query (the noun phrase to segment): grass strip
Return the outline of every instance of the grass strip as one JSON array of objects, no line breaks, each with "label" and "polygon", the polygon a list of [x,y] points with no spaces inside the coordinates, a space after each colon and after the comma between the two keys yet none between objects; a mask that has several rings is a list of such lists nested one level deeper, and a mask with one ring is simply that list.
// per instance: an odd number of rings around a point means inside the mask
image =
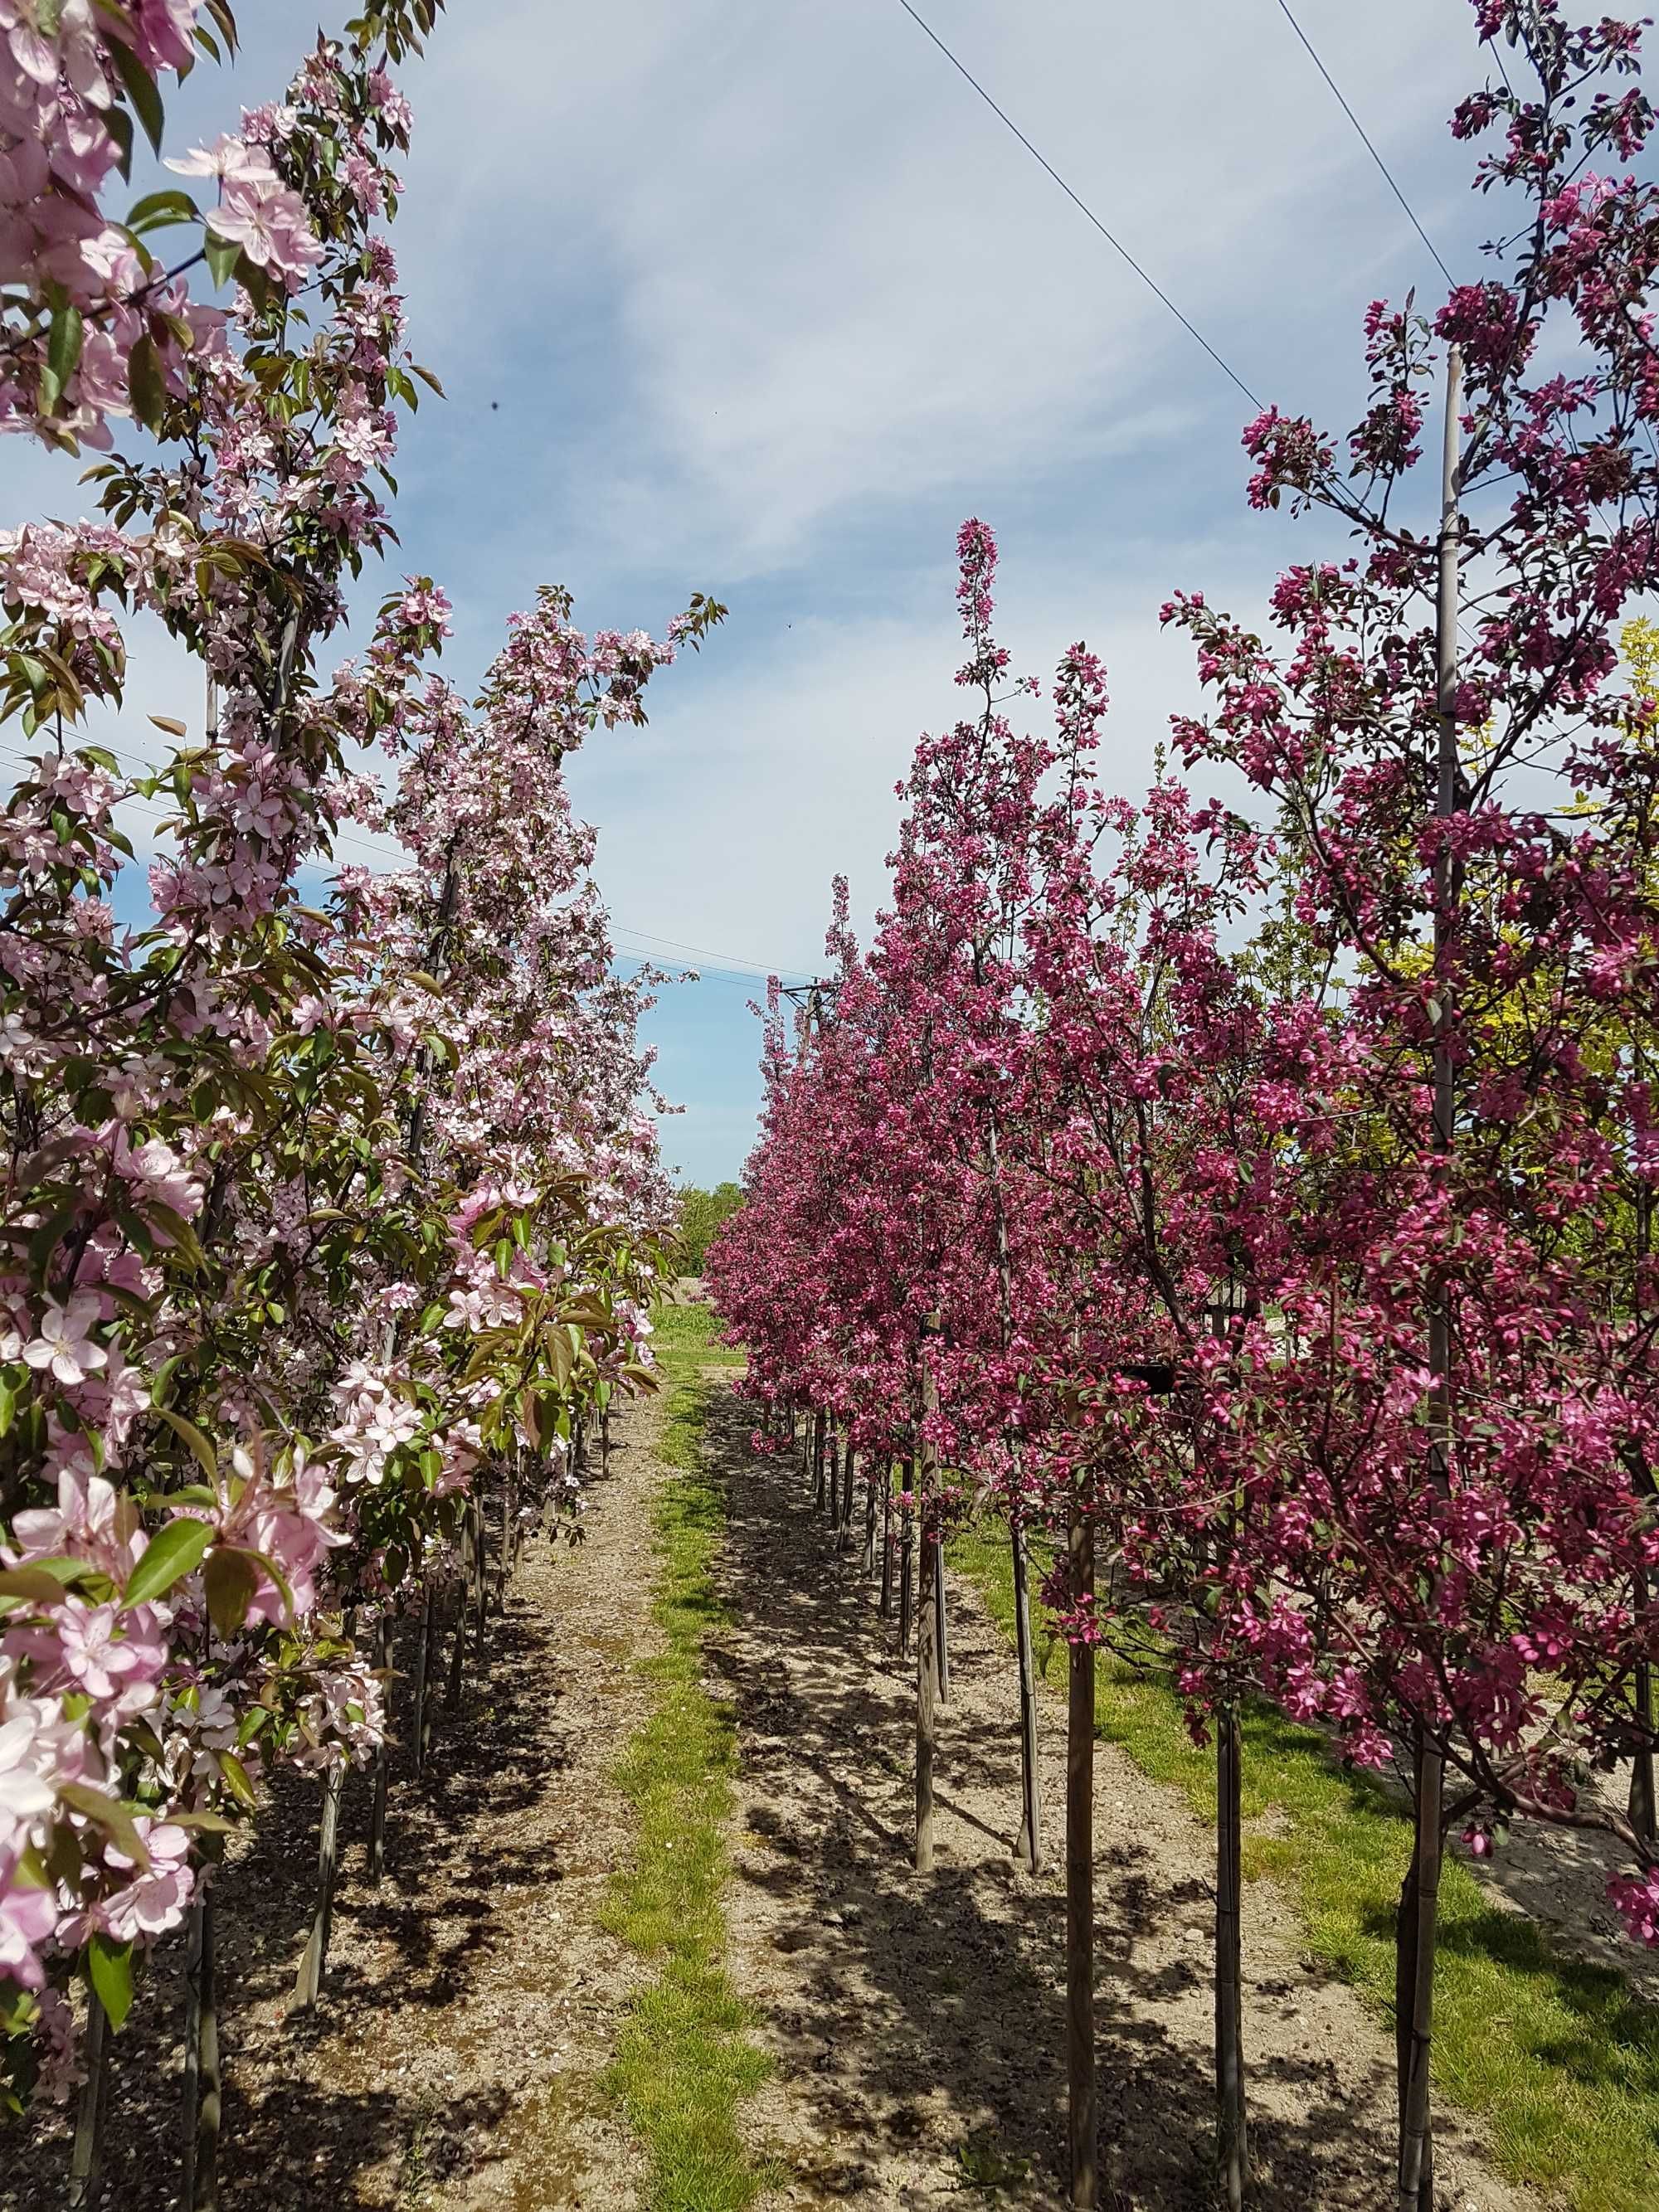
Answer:
[{"label": "grass strip", "polygon": [[[1659,2201],[1659,2008],[1637,1996],[1621,1973],[1556,1956],[1530,1918],[1494,1904],[1464,1864],[1449,1856],[1443,1878],[1433,2077],[1446,2098],[1485,2122],[1504,2172],[1522,2185],[1557,2192],[1577,2212],[1653,2212]],[[1244,1840],[1248,1877],[1273,1876],[1301,1910],[1310,1950],[1356,1988],[1377,2014],[1392,2020],[1394,1911],[1411,1849],[1407,1816],[1373,1778],[1337,1768],[1318,1733],[1259,1706],[1244,1721],[1245,1818],[1272,1820]],[[1181,1788],[1196,1815],[1213,1826],[1216,1801],[1212,1754],[1193,1746],[1179,1703],[1166,1688],[1102,1654],[1097,1664],[1097,1730],[1154,1780]],[[1012,1644],[1013,1635],[1012,1568],[1006,1534],[990,1526],[965,1532],[951,1544],[951,1562],[974,1583]],[[1065,1673],[1064,1648],[1046,1618],[1033,1620],[1042,1674]]]},{"label": "grass strip", "polygon": [[708,1386],[698,1370],[709,1360],[741,1364],[712,1343],[713,1319],[702,1308],[663,1307],[653,1318],[668,1395],[666,1429],[659,1454],[675,1472],[656,1493],[652,1510],[656,1562],[650,1606],[664,1648],[640,1666],[652,1689],[651,1711],[626,1748],[617,1777],[639,1819],[635,1862],[611,1879],[599,1916],[604,1924],[661,1970],[632,2002],[606,2081],[648,2153],[647,2212],[743,2212],[775,2176],[750,2155],[738,2126],[738,2107],[768,2075],[769,2061],[750,2037],[749,2015],[726,1973],[723,1894],[730,1868],[725,1833],[732,1801],[735,1735],[729,1714],[702,1688],[703,1641],[726,1622],[712,1574],[725,1520],[721,1490],[702,1465],[702,1443]]}]

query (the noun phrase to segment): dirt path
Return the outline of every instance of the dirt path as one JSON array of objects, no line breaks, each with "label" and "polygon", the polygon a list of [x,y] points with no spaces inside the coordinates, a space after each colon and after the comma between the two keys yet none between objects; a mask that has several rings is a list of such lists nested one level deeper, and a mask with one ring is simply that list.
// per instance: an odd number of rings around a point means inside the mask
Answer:
[{"label": "dirt path", "polygon": [[[632,1657],[649,1632],[643,1598],[650,1574],[649,1493],[661,1474],[650,1449],[662,1415],[650,1402],[632,1413],[604,1481],[595,1481],[580,1549],[531,1545],[501,1620],[491,1620],[488,1678],[472,1675],[458,1712],[440,1708],[429,1771],[417,1785],[401,1752],[394,1769],[386,1877],[377,1891],[363,1879],[369,1792],[362,1777],[349,1784],[343,1824],[343,1869],[324,2002],[313,2023],[285,2015],[311,1902],[318,1794],[315,1784],[283,1788],[256,1850],[220,1878],[217,1913],[225,1964],[224,2212],[552,2212],[552,2207],[629,2212],[643,2162],[625,2125],[597,2086],[640,1966],[596,1920],[604,1883],[629,1849],[631,1819],[611,1776],[644,1702]],[[182,2001],[176,1957],[164,1951],[116,2045],[104,2204],[113,2212],[170,2212],[178,2202],[175,2089]],[[0,2166],[3,2212],[56,2212],[64,2200],[65,2131],[60,2125]]]},{"label": "dirt path", "polygon": [[[738,1624],[714,1656],[738,1713],[742,1770],[730,1920],[733,1978],[755,2008],[778,2071],[752,2111],[757,2139],[793,2169],[783,2203],[846,2198],[906,2211],[992,2186],[1004,2205],[1058,2206],[1063,2181],[1063,1708],[1045,1699],[1043,1788],[1049,1875],[1032,1882],[1010,1856],[1018,1814],[1017,1687],[1009,1650],[971,1591],[952,1581],[950,1705],[941,1712],[938,1871],[924,1881],[911,1871],[913,1687],[854,1558],[836,1559],[797,1470],[750,1456],[738,1402],[719,1393],[710,1398],[710,1439],[728,1478],[730,1528],[724,1595]],[[1212,2001],[1208,1962],[1212,1842],[1174,1792],[1149,1782],[1115,1747],[1098,1746],[1097,1802],[1100,2094],[1113,2212],[1194,2212],[1214,2203],[1206,2181]],[[1393,2046],[1352,1991],[1303,1956],[1289,1908],[1261,1883],[1247,1896],[1248,2041],[1259,2212],[1368,2212],[1390,2201]],[[1446,2127],[1440,2148],[1443,2202],[1461,2212],[1539,2212],[1539,2203],[1493,2178],[1466,2131]]]}]

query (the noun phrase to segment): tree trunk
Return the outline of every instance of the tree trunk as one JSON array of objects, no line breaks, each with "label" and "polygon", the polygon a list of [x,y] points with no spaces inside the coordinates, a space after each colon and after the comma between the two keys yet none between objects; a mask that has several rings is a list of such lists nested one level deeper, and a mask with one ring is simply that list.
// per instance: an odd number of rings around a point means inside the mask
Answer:
[{"label": "tree trunk", "polygon": [[934,1622],[935,1669],[939,1698],[941,1704],[948,1704],[950,1691],[949,1649],[947,1630],[947,1604],[942,1531],[936,1530],[930,1544],[933,1557],[933,1589]]},{"label": "tree trunk", "polygon": [[844,1553],[851,1549],[856,1456],[849,1431],[844,1443],[842,1467],[842,1488],[838,1549]]},{"label": "tree trunk", "polygon": [[1022,1821],[1016,1851],[1034,1876],[1042,1870],[1036,1698],[1024,1534],[1017,1524],[1011,1528],[1013,1590],[1020,1700],[1022,1761]]},{"label": "tree trunk", "polygon": [[429,1582],[422,1583],[415,1672],[411,1703],[411,1729],[414,1769],[417,1778],[423,1773],[428,1749],[429,1729],[429,1689],[435,1642],[435,1617],[434,1594]]},{"label": "tree trunk", "polygon": [[821,1513],[824,1509],[826,1482],[826,1417],[821,1410],[814,1417],[812,1454],[812,1468],[814,1484],[814,1510]]},{"label": "tree trunk", "polygon": [[[1097,2203],[1096,2079],[1094,2050],[1093,1790],[1095,1722],[1095,1651],[1091,1644],[1070,1646],[1067,1757],[1066,1844],[1066,2029],[1071,2202],[1079,2212],[1094,2212]],[[1092,1596],[1094,1583],[1093,1529],[1086,1516],[1074,1509],[1068,1544],[1073,1602]]]},{"label": "tree trunk", "polygon": [[1242,1858],[1241,1746],[1237,1706],[1228,1704],[1216,1716],[1218,1806],[1215,1942],[1215,2036],[1218,2168],[1224,2200],[1229,2212],[1241,2212],[1249,2174],[1243,2053],[1241,1905]]},{"label": "tree trunk", "polygon": [[882,1462],[880,1453],[866,1453],[865,1469],[866,1507],[862,1573],[867,1578],[874,1571],[877,1534],[877,1493],[876,1470]]},{"label": "tree trunk", "polygon": [[[1659,1839],[1659,1803],[1656,1798],[1656,1768],[1650,1733],[1653,1724],[1653,1692],[1651,1664],[1644,1659],[1636,1663],[1634,1680],[1634,1705],[1638,1725],[1646,1740],[1638,1742],[1633,1759],[1627,1811],[1632,1826],[1650,1844]],[[1650,1600],[1648,1577],[1639,1568],[1633,1577],[1633,1608],[1639,1620],[1645,1615]]]},{"label": "tree trunk", "polygon": [[337,1856],[338,1826],[344,1776],[343,1762],[331,1766],[325,1779],[320,1825],[318,1887],[311,1931],[295,1983],[294,2008],[303,2009],[314,2006],[320,1994],[331,1931]]},{"label": "tree trunk", "polygon": [[1419,1725],[1414,1748],[1416,1784],[1413,1855],[1401,1893],[1397,1941],[1396,2020],[1400,2102],[1400,2145],[1398,2212],[1434,2212],[1433,2160],[1430,2094],[1433,1990],[1443,1838],[1443,1761]]},{"label": "tree trunk", "polygon": [[107,2017],[96,1991],[88,1989],[88,2019],[83,2055],[86,2072],[79,2096],[71,2155],[70,2185],[67,2202],[71,2212],[90,2212],[101,2201],[104,2127],[107,2101],[109,2033]]},{"label": "tree trunk", "polygon": [[882,1510],[882,1553],[879,1613],[882,1619],[890,1619],[892,1611],[894,1553],[892,1462],[884,1447],[881,1463],[885,1475]]},{"label": "tree trunk", "polygon": [[463,1692],[468,1605],[468,1537],[464,1529],[461,1570],[453,1585],[453,1633],[445,1703],[452,1711],[459,1705]]},{"label": "tree trunk", "polygon": [[382,1880],[390,1757],[390,1737],[393,1708],[393,1616],[388,1607],[380,1613],[377,1638],[377,1668],[383,1672],[384,1732],[375,1752],[370,1831],[368,1849],[368,1873],[369,1881],[377,1886]]},{"label": "tree trunk", "polygon": [[[902,1508],[900,1515],[900,1565],[899,1645],[901,1656],[908,1656],[910,1651],[913,1618],[915,1571],[913,1511],[908,1506]],[[908,1464],[900,1479],[908,1491]]]},{"label": "tree trunk", "polygon": [[827,1459],[827,1502],[831,1534],[838,1533],[840,1522],[841,1490],[840,1440],[836,1425],[832,1422],[829,1428]]},{"label": "tree trunk", "polygon": [[915,1864],[919,1874],[931,1873],[934,1859],[934,1804],[933,1769],[937,1735],[936,1708],[942,1652],[939,1639],[939,1615],[938,1601],[941,1563],[937,1527],[933,1525],[938,1508],[935,1448],[927,1432],[927,1420],[936,1402],[936,1389],[924,1341],[921,1363],[921,1414],[917,1459],[917,1519],[920,1526],[921,1585],[919,1595],[917,1647]]},{"label": "tree trunk", "polygon": [[192,1907],[187,1943],[183,2212],[218,2212],[217,2152],[221,2118],[221,2090],[213,1895],[210,1889],[202,1892]]}]

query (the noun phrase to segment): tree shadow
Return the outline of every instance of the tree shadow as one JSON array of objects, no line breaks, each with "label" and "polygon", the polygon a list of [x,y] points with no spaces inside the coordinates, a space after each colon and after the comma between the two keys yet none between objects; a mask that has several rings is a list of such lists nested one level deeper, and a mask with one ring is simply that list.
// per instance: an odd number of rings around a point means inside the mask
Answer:
[{"label": "tree shadow", "polygon": [[[397,1682],[384,1875],[378,1886],[367,1879],[373,1774],[349,1772],[343,1799],[333,1938],[321,2001],[312,2013],[290,2010],[292,1988],[314,1909],[320,1782],[288,1770],[275,1775],[257,1832],[215,1880],[224,2100],[220,2167],[224,2205],[324,2211],[362,2201],[352,2181],[376,2166],[442,2183],[485,2163],[512,2100],[494,2087],[436,2095],[413,2081],[407,2090],[374,2085],[376,2069],[360,2055],[388,2039],[411,2035],[458,2054],[475,2034],[467,2010],[508,1938],[495,1908],[502,1885],[554,1885],[584,1869],[553,1839],[524,1850],[506,1840],[513,1819],[541,1802],[570,1760],[573,1728],[561,1717],[562,1696],[584,1655],[563,1648],[532,1554],[502,1612],[489,1617],[483,1662],[470,1650],[457,1705],[446,1700],[450,1634],[441,1635],[428,1692],[435,1698],[430,1757],[417,1778],[405,1724],[420,1627],[400,1621],[392,1646]],[[102,2205],[111,2212],[169,2212],[179,2203],[184,1986],[181,1937],[157,1947],[124,2029],[112,2041]],[[0,2180],[0,2212],[57,2212],[65,2198],[70,2114],[33,2114],[13,2130]]]},{"label": "tree shadow", "polygon": [[[939,1862],[927,1878],[912,1869],[914,1662],[900,1660],[862,1571],[862,1497],[851,1551],[839,1552],[797,1459],[753,1455],[744,1407],[716,1387],[703,1400],[708,1467],[726,1498],[727,1542],[716,1573],[731,1627],[709,1650],[709,1668],[735,1699],[743,1789],[732,1922],[780,2074],[822,2149],[795,2154],[796,2178],[813,2195],[847,2195],[872,2184],[929,2196],[946,2174],[1009,2203],[1054,2204],[1065,2191],[1064,1892],[1057,1870],[1034,1882],[1011,1855],[1020,1794],[1012,1653],[970,1594],[955,1590],[951,1626],[951,1697],[939,1715]],[[1145,1838],[1114,1830],[1097,1806],[1096,2016],[1102,2171],[1123,2208],[1173,2212],[1212,2204],[1213,2089],[1206,2047],[1176,2040],[1153,2014],[1170,2000],[1210,2003],[1208,1946],[1176,1960],[1147,1958],[1141,1937],[1157,1927],[1209,1917],[1207,1886],[1163,1867]],[[1258,2212],[1371,2206],[1385,2196],[1393,2139],[1329,2059],[1310,2049],[1257,2060],[1253,2078],[1280,2093],[1254,2125]],[[1050,1759],[1045,1826],[1050,1869],[1058,1864],[1059,1775]]]}]

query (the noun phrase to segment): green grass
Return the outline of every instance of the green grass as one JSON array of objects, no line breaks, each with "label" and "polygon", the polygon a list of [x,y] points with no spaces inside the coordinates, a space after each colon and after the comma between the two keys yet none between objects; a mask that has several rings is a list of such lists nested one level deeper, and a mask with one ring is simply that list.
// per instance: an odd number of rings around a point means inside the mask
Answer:
[{"label": "green grass", "polygon": [[[1530,1919],[1493,1905],[1463,1863],[1448,1860],[1442,1890],[1441,1944],[1436,1994],[1435,2081],[1443,2096],[1485,2121],[1504,2172],[1522,2185],[1559,2193],[1578,2212],[1653,2212],[1659,2201],[1659,2009],[1635,1996],[1623,1975],[1555,1957]],[[1394,1909],[1410,1850],[1407,1816],[1375,1781],[1337,1768],[1319,1735],[1262,1707],[1249,1714],[1243,1730],[1246,1820],[1274,1814],[1268,1832],[1246,1833],[1246,1875],[1273,1877],[1301,1908],[1310,1949],[1357,1988],[1377,2013],[1392,2015]],[[1211,1756],[1191,1743],[1178,1703],[1165,1688],[1103,1655],[1097,1664],[1097,1729],[1154,1779],[1181,1788],[1198,1816],[1213,1824],[1216,1802]],[[1012,1574],[1006,1539],[988,1528],[957,1538],[951,1556],[981,1590],[1012,1643],[1013,1632]],[[1064,1673],[1063,1649],[1042,1623],[1033,1623],[1044,1672]]]},{"label": "green grass", "polygon": [[635,1863],[612,1879],[600,1916],[605,1924],[660,1970],[632,2003],[606,2081],[648,2153],[648,2212],[742,2212],[775,2177],[749,2155],[737,2124],[739,2105],[766,2078],[768,2060],[749,2035],[750,2021],[725,1972],[722,1898],[729,1868],[724,1833],[732,1802],[733,1729],[727,1714],[701,1686],[703,1642],[726,1621],[712,1575],[725,1517],[720,1487],[702,1469],[701,1443],[707,1388],[696,1371],[706,1360],[738,1360],[710,1344],[710,1316],[697,1308],[660,1308],[653,1319],[669,1399],[662,1455],[677,1474],[659,1489],[653,1506],[656,1560],[651,1608],[664,1648],[641,1666],[653,1691],[650,1714],[627,1747],[617,1777],[639,1819]]}]

